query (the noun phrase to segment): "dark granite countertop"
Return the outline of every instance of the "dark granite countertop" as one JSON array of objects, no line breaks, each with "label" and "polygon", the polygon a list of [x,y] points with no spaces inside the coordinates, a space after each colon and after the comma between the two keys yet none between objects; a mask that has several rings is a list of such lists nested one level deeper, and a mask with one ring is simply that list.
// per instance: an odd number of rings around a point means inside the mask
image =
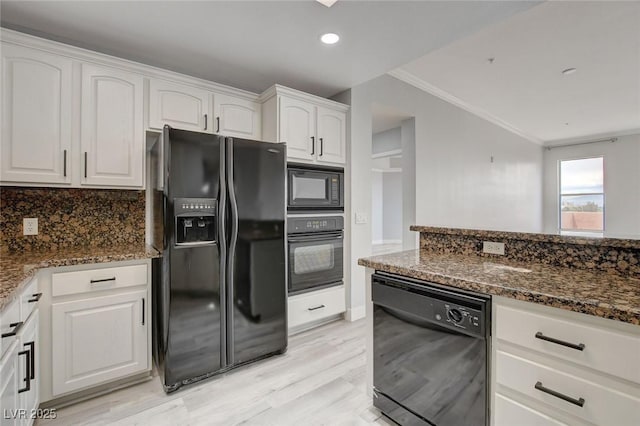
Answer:
[{"label": "dark granite countertop", "polygon": [[412,250],[402,252],[359,259],[357,264],[378,270],[464,289],[536,303],[634,324],[640,326],[640,277],[633,277],[597,271],[552,266],[533,263],[516,262],[494,257],[490,258],[471,255],[438,254],[425,250]]},{"label": "dark granite countertop", "polygon": [[603,238],[550,234],[501,231],[471,229],[455,228],[448,228],[416,225],[412,225],[409,230],[433,234],[458,235],[475,237],[492,240],[498,239],[505,240],[519,240],[552,243],[581,245],[584,246],[598,246],[615,247],[631,249],[640,249],[640,239]]},{"label": "dark granite countertop", "polygon": [[17,254],[5,254],[0,257],[0,311],[18,296],[23,288],[36,273],[39,269],[66,266],[153,258],[159,256],[158,252],[150,246],[135,246],[85,247],[76,247],[57,251],[35,252],[28,252]]}]

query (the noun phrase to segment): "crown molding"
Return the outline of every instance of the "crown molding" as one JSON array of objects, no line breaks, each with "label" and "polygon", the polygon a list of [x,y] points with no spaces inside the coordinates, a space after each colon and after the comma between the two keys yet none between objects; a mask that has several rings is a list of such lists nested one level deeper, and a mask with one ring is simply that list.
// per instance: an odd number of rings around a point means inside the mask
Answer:
[{"label": "crown molding", "polygon": [[542,147],[545,143],[540,139],[526,133],[482,109],[473,106],[451,94],[428,83],[412,74],[400,68],[398,68],[386,73],[389,75],[441,99],[447,102],[479,117],[489,122]]},{"label": "crown molding", "polygon": [[333,109],[345,112],[349,110],[350,106],[328,99],[294,89],[278,84],[274,84],[274,85],[265,90],[259,97],[258,101],[262,103],[277,95],[284,95],[288,97],[297,99],[306,102],[310,102]]}]

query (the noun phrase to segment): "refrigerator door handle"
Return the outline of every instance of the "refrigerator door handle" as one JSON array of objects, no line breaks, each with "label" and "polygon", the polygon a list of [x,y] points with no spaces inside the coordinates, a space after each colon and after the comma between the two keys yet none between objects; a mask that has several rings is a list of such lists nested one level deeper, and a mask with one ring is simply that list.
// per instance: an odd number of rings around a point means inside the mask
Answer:
[{"label": "refrigerator door handle", "polygon": [[234,326],[234,311],[233,307],[234,295],[234,272],[235,254],[238,235],[238,209],[234,183],[234,163],[233,138],[227,138],[227,150],[226,154],[227,162],[226,166],[227,172],[227,185],[229,193],[230,217],[230,226],[231,224],[227,262],[227,307],[228,311],[227,316],[227,361],[229,365],[234,365],[234,336],[233,332]]},{"label": "refrigerator door handle", "polygon": [[220,188],[219,193],[218,218],[218,242],[220,257],[219,280],[220,296],[220,305],[221,325],[220,329],[221,349],[221,366],[225,367],[228,363],[226,353],[226,341],[227,337],[226,330],[226,287],[227,242],[226,229],[227,188],[226,179],[227,174],[226,169],[226,142],[224,138],[220,138],[220,158],[219,181]]}]

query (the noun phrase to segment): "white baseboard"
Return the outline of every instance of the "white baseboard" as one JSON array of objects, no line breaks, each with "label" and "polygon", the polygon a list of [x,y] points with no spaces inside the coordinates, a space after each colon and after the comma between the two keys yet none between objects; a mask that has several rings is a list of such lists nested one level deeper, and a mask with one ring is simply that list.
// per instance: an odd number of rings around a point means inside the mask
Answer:
[{"label": "white baseboard", "polygon": [[347,309],[345,316],[345,319],[352,322],[360,319],[365,317],[366,313],[366,310],[364,305],[360,306],[359,306],[352,308]]},{"label": "white baseboard", "polygon": [[402,244],[402,240],[374,240],[376,241],[372,241],[373,246],[374,245],[387,244]]}]

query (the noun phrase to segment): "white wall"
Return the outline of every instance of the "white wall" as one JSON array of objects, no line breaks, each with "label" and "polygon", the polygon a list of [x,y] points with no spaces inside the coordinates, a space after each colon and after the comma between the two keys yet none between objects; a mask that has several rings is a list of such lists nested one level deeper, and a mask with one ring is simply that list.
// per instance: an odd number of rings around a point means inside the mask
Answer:
[{"label": "white wall", "polygon": [[372,208],[371,212],[372,234],[372,242],[375,244],[380,244],[383,240],[383,177],[384,173],[376,171],[373,171],[371,176],[372,190]]},{"label": "white wall", "polygon": [[415,195],[416,200],[415,219],[417,224],[440,226],[540,232],[542,227],[542,148],[480,118],[392,77],[386,75],[355,87],[340,95],[340,99],[351,104],[350,140],[349,155],[351,163],[347,183],[350,187],[350,202],[345,214],[351,220],[350,245],[351,256],[350,275],[350,309],[358,309],[365,301],[365,285],[364,268],[357,265],[357,259],[371,254],[371,224],[354,224],[355,212],[371,216],[371,161],[372,127],[371,106],[374,102],[391,107],[415,118],[415,157],[403,151],[403,161],[415,163],[416,182]]},{"label": "white wall", "polygon": [[553,233],[558,233],[558,193],[559,189],[558,176],[558,163],[562,160],[600,156],[604,157],[605,224],[604,237],[611,237],[640,239],[640,134],[625,136],[619,136],[615,143],[607,142],[567,147],[559,147],[544,151],[544,232]]},{"label": "white wall", "polygon": [[403,208],[402,199],[402,175],[398,172],[385,172],[382,179],[383,181],[383,241],[390,242],[402,241],[402,212]]}]

